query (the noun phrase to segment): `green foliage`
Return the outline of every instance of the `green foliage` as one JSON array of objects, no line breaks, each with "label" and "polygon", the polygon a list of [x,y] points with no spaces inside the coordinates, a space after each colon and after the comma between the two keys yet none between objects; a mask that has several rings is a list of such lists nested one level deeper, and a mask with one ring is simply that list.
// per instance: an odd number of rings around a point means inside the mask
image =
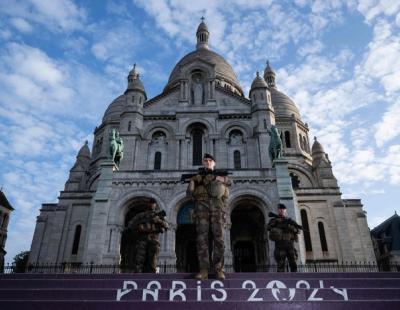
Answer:
[{"label": "green foliage", "polygon": [[26,269],[30,252],[31,251],[22,251],[14,257],[13,262],[13,271],[16,273],[24,273]]}]

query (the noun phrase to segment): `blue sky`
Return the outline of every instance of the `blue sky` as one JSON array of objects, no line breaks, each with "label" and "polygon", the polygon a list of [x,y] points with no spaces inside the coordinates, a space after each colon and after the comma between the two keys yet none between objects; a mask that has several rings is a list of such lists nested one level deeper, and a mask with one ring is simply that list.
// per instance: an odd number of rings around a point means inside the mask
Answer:
[{"label": "blue sky", "polygon": [[59,192],[63,187],[78,150],[87,138],[91,145],[93,129],[98,125],[108,104],[126,89],[126,77],[133,64],[137,62],[149,99],[161,92],[174,66],[180,58],[195,48],[195,32],[201,16],[205,15],[210,34],[210,47],[225,57],[232,66],[246,94],[257,70],[263,71],[267,58],[275,70],[277,86],[294,100],[300,110],[303,121],[309,123],[311,140],[316,135],[329,155],[344,198],[362,198],[370,229],[400,210],[400,2],[383,0],[315,1],[302,0],[286,1],[260,0],[185,1],[171,0],[82,1],[64,0],[1,0],[0,12],[0,184],[15,209],[10,220],[6,262],[22,250],[29,250],[37,216],[42,202],[56,202]]}]

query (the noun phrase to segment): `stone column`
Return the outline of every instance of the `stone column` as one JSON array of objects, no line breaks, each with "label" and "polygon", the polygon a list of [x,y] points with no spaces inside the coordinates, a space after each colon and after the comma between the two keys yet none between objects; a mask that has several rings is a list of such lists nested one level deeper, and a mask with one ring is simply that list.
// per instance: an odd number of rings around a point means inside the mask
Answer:
[{"label": "stone column", "polygon": [[176,225],[170,223],[170,227],[168,231],[163,234],[160,240],[161,244],[161,249],[159,259],[159,264],[161,264],[165,263],[168,265],[175,265],[176,263],[175,243],[176,229]]},{"label": "stone column", "polygon": [[[297,205],[297,201],[292,187],[291,180],[288,169],[288,161],[283,158],[274,160],[274,164],[276,171],[276,176],[279,199],[279,202],[285,205],[287,209],[287,216],[291,218],[297,222],[297,223],[301,223],[299,211]],[[297,243],[300,261],[301,263],[305,263],[306,258],[305,253],[304,242],[300,243]]]},{"label": "stone column", "polygon": [[83,258],[84,263],[102,264],[102,257],[106,250],[105,248],[106,233],[108,232],[107,225],[107,217],[109,206],[109,198],[112,188],[113,173],[115,166],[113,162],[109,160],[106,160],[100,166],[101,171],[100,174],[97,190],[92,199],[88,222]]},{"label": "stone column", "polygon": [[225,245],[225,251],[224,255],[225,265],[231,265],[232,267],[232,273],[233,271],[233,254],[231,246],[230,232],[232,224],[230,222],[225,225],[225,235],[224,239]]}]

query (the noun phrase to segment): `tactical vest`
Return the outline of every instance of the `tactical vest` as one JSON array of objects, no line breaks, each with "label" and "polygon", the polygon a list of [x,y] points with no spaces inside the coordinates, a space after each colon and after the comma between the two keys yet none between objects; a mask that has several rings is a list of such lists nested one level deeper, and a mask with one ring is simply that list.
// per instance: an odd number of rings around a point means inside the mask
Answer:
[{"label": "tactical vest", "polygon": [[228,187],[224,184],[216,180],[215,176],[211,174],[205,175],[195,175],[192,179],[195,183],[195,188],[193,194],[196,200],[205,200],[211,198],[215,198],[219,199],[224,198],[228,198],[229,194]]},{"label": "tactical vest", "polygon": [[269,235],[269,239],[276,242],[277,241],[296,241],[298,240],[298,236],[296,235],[300,232],[292,225],[290,225],[289,221],[286,220],[286,218],[273,218],[268,225]]}]

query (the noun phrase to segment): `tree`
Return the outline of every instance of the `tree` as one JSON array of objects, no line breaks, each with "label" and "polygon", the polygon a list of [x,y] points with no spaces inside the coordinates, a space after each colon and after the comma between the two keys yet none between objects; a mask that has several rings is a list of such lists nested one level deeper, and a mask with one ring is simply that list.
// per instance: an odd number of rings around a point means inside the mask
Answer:
[{"label": "tree", "polygon": [[13,269],[14,273],[24,273],[26,269],[28,262],[30,251],[22,251],[14,257],[12,265],[13,265]]}]

